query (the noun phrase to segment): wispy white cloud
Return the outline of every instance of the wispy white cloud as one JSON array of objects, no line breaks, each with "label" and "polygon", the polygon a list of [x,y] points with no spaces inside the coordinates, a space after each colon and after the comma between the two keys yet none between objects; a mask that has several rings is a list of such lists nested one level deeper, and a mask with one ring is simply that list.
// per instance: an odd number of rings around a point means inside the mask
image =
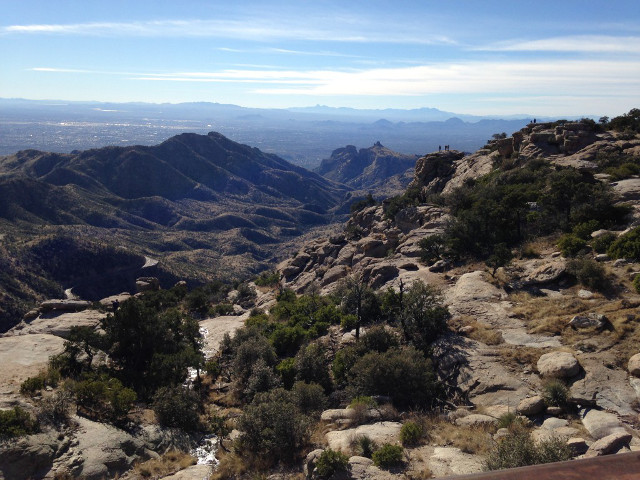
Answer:
[{"label": "wispy white cloud", "polygon": [[452,38],[439,34],[429,34],[417,29],[401,28],[369,29],[351,25],[346,29],[338,22],[317,21],[312,23],[302,23],[298,20],[282,18],[245,18],[240,20],[229,19],[140,21],[136,22],[97,22],[66,24],[37,24],[15,25],[0,27],[0,34],[47,34],[114,37],[123,36],[162,37],[200,37],[227,38],[264,41],[282,39],[307,40],[330,42],[374,42],[453,45],[457,43]]},{"label": "wispy white cloud", "polygon": [[532,96],[555,98],[562,96],[625,96],[634,102],[640,100],[640,63],[631,61],[548,60],[544,61],[464,62],[391,68],[377,68],[342,70],[330,70],[314,69],[304,70],[269,68],[240,68],[209,72],[205,71],[157,73],[105,72],[40,67],[33,69],[40,72],[87,73],[120,75],[134,81],[171,82],[230,83],[249,85],[247,92],[271,95],[310,96],[408,96],[443,94],[472,94],[504,98],[509,97]]},{"label": "wispy white cloud", "polygon": [[495,44],[482,46],[473,48],[473,50],[498,51],[508,51],[521,52],[526,51],[537,52],[574,52],[597,53],[640,53],[640,37],[636,36],[630,36],[622,37],[599,35],[576,35],[574,36],[563,36],[533,40],[503,42]]}]

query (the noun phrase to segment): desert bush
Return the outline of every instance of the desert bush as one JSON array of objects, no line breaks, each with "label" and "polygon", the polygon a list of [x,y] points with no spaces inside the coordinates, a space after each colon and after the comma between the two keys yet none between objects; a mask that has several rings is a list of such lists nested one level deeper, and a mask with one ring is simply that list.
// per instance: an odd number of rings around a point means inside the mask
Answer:
[{"label": "desert bush", "polygon": [[220,363],[217,359],[209,359],[204,365],[204,369],[207,375],[211,376],[213,380],[217,379],[221,373],[222,369]]},{"label": "desert bush", "polygon": [[127,414],[137,399],[136,393],[131,389],[124,386],[121,381],[106,374],[88,373],[84,373],[80,380],[72,384],[71,388],[75,397],[77,405],[85,409],[94,415],[98,415],[98,417],[115,421],[123,419]]},{"label": "desert bush", "polygon": [[296,373],[295,358],[286,358],[276,365],[276,371],[280,377],[283,385],[285,389],[290,390],[293,386],[295,381]]},{"label": "desert bush", "polygon": [[291,356],[296,354],[300,347],[307,339],[307,333],[301,325],[289,326],[283,325],[279,325],[270,335],[270,339],[278,356]]},{"label": "desert bush", "polygon": [[591,248],[598,253],[605,253],[616,239],[618,237],[614,233],[608,232],[596,238],[591,241]]},{"label": "desert bush", "polygon": [[601,264],[593,260],[587,258],[571,259],[567,264],[567,270],[570,274],[574,275],[579,283],[584,286],[591,289],[603,292],[611,289],[612,286],[604,268]]},{"label": "desert bush", "polygon": [[512,412],[508,412],[501,415],[498,419],[497,428],[509,428],[513,425],[517,423],[518,416]]},{"label": "desert bush", "polygon": [[268,287],[278,285],[280,278],[280,273],[274,270],[263,272],[253,281],[258,286]]},{"label": "desert bush", "polygon": [[0,410],[0,439],[8,439],[31,434],[36,433],[39,429],[37,421],[33,419],[27,411],[20,407],[17,406],[9,410]]},{"label": "desert bush", "polygon": [[294,399],[297,407],[300,412],[306,415],[315,415],[325,409],[327,402],[323,387],[316,383],[296,382],[293,387]]},{"label": "desert bush", "polygon": [[508,435],[496,443],[489,453],[485,466],[487,470],[495,470],[509,468],[514,468],[523,466],[567,460],[571,458],[571,453],[570,449],[562,439],[558,439],[544,440],[536,444],[531,437],[529,431],[523,428],[519,428],[511,430]]},{"label": "desert bush", "polygon": [[557,244],[561,251],[564,257],[574,257],[587,246],[587,242],[581,238],[573,234],[564,234],[560,239]]},{"label": "desert bush", "polygon": [[372,458],[375,465],[381,468],[387,469],[399,466],[403,463],[404,453],[402,446],[398,445],[393,445],[386,443],[373,453]]},{"label": "desert bush", "polygon": [[310,428],[310,419],[298,411],[293,393],[280,388],[256,395],[252,403],[246,407],[238,421],[238,429],[244,433],[238,440],[241,451],[252,454],[266,462],[279,462],[292,463],[302,454],[302,448],[308,443]]},{"label": "desert bush", "polygon": [[373,351],[381,353],[385,352],[393,347],[397,347],[399,344],[397,336],[382,325],[378,325],[370,328],[364,333],[361,339],[361,348],[367,351]]},{"label": "desert bush", "polygon": [[442,299],[440,291],[434,287],[418,280],[411,285],[404,295],[402,309],[400,316],[400,320],[405,340],[412,343],[418,349],[426,351],[432,342],[447,329],[447,321],[450,316],[448,309],[442,305]]},{"label": "desert bush", "polygon": [[412,421],[408,421],[403,424],[401,428],[400,435],[401,442],[405,446],[413,446],[418,444],[423,437],[424,433],[424,429],[422,425]]},{"label": "desert bush", "polygon": [[367,458],[371,458],[373,454],[376,450],[377,446],[376,442],[366,435],[360,435],[354,439],[352,446],[353,450],[359,455]]},{"label": "desert bush", "polygon": [[338,385],[343,385],[347,383],[349,371],[360,357],[360,353],[357,347],[351,346],[347,346],[337,352],[332,363],[331,369],[335,380]]},{"label": "desert bush", "polygon": [[640,227],[637,227],[629,232],[617,238],[610,246],[607,251],[608,255],[612,258],[626,258],[636,260],[640,259]]},{"label": "desert bush", "polygon": [[636,292],[640,293],[640,275],[636,275],[633,280],[632,283],[633,286]]},{"label": "desert bush", "polygon": [[324,348],[316,343],[312,343],[301,349],[297,354],[295,362],[296,372],[296,379],[308,383],[316,383],[322,386],[328,394],[332,388],[332,381],[326,364]]},{"label": "desert bush", "polygon": [[425,358],[422,352],[412,347],[408,347],[401,349],[393,348],[384,353],[370,352],[359,358],[351,368],[348,376],[349,388],[357,395],[381,395],[391,397],[394,405],[399,408],[413,407],[422,408],[430,408],[435,404],[441,395],[442,389],[433,371],[431,361]]},{"label": "desert bush", "polygon": [[586,241],[591,239],[591,233],[600,228],[600,223],[596,220],[591,220],[574,225],[572,231],[573,235],[577,237]]},{"label": "desert bush", "polygon": [[33,377],[29,377],[23,381],[20,387],[20,393],[24,395],[28,395],[33,396],[37,392],[41,391],[45,386],[45,380],[44,375],[40,374]]},{"label": "desert bush", "polygon": [[257,393],[269,391],[280,386],[281,384],[280,377],[274,372],[274,368],[267,365],[263,359],[258,359],[252,369],[251,374],[247,380],[243,391],[242,391],[245,401],[250,402]]},{"label": "desert bush", "polygon": [[69,419],[69,413],[72,403],[72,397],[71,393],[65,389],[58,391],[51,395],[47,396],[41,400],[38,406],[39,408],[38,417],[41,422],[56,425],[65,424]]},{"label": "desert bush", "polygon": [[234,308],[232,304],[224,303],[219,303],[210,309],[211,314],[214,316],[223,316],[232,315],[234,312]]},{"label": "desert bush", "polygon": [[187,431],[191,431],[195,430],[200,426],[199,413],[200,402],[197,394],[191,390],[186,389],[181,386],[165,387],[158,390],[155,395],[153,400],[152,407],[159,423],[164,426],[181,428]]},{"label": "desert bush", "polygon": [[315,467],[315,473],[321,478],[327,479],[334,475],[335,473],[348,470],[348,457],[341,452],[332,450],[331,448],[327,448],[321,453],[316,462]]},{"label": "desert bush", "polygon": [[558,379],[552,379],[543,384],[542,397],[546,405],[551,406],[561,407],[566,405],[569,394],[569,390],[565,383]]}]

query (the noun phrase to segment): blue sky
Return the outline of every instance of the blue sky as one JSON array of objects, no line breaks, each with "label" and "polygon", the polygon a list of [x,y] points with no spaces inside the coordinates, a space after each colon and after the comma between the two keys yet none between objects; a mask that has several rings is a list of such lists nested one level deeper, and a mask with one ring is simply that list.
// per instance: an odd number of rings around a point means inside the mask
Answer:
[{"label": "blue sky", "polygon": [[208,101],[254,107],[284,107],[322,105],[362,108],[409,108],[432,107],[460,113],[485,114],[528,113],[541,116],[595,114],[618,115],[640,105],[640,1],[540,0],[535,2],[478,0],[397,1],[241,1],[161,0],[59,1],[0,0],[0,98],[162,102]]}]

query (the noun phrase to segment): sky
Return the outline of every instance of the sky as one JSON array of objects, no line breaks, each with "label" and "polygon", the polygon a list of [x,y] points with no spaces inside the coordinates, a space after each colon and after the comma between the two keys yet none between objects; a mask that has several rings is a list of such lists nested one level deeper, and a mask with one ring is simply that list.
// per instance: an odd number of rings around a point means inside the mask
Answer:
[{"label": "sky", "polygon": [[88,101],[173,103],[203,101],[266,108],[280,108],[325,105],[335,107],[408,109],[430,107],[452,112],[483,115],[529,114],[542,116],[575,115],[618,115],[640,106],[640,0],[495,1],[491,0],[388,1],[384,0],[315,1],[95,0],[0,1],[0,97]]}]

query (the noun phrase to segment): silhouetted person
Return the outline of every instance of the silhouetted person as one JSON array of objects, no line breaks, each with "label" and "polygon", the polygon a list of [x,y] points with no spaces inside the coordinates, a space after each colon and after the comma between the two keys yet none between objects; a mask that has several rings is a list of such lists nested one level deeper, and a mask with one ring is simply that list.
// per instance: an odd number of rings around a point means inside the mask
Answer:
[{"label": "silhouetted person", "polygon": [[439,153],[442,149],[442,147],[440,144],[439,147]]},{"label": "silhouetted person", "polygon": [[535,124],[537,120],[534,118],[533,121],[534,125]]},{"label": "silhouetted person", "polygon": [[117,299],[112,302],[112,307],[114,312],[118,310],[119,306],[119,302]]}]

